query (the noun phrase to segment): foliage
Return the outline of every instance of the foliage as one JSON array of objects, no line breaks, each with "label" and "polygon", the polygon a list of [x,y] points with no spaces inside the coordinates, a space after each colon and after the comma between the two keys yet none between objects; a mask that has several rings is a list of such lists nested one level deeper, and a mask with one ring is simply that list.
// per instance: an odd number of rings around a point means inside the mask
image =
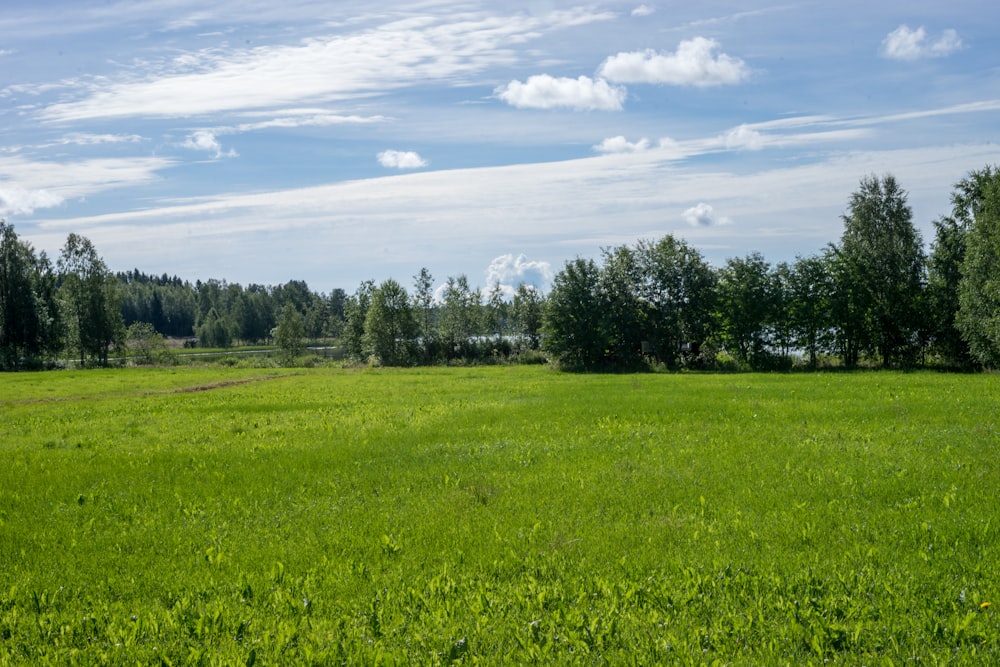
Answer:
[{"label": "foliage", "polygon": [[767,353],[768,330],[774,318],[776,307],[770,266],[759,253],[753,253],[744,258],[730,259],[719,272],[718,301],[722,339],[735,353],[739,361],[754,367],[759,367]]},{"label": "foliage", "polygon": [[[843,217],[844,231],[837,252],[844,268],[839,277],[851,283],[840,287],[850,295],[851,303],[846,307],[847,318],[841,325],[852,330],[852,335],[860,350],[877,352],[883,366],[913,362],[919,347],[919,334],[922,327],[921,306],[924,260],[921,237],[912,222],[912,212],[907,203],[907,196],[891,174],[880,177],[872,175],[862,179],[858,189],[851,195],[848,213]],[[853,349],[845,355],[845,362],[854,363],[856,359]]]},{"label": "foliage", "polygon": [[481,328],[483,320],[480,309],[481,295],[479,289],[472,289],[465,274],[454,277],[448,276],[442,294],[439,315],[439,335],[446,359],[470,358],[475,356],[475,339],[482,333]]},{"label": "foliage", "polygon": [[169,350],[162,334],[157,333],[152,324],[145,322],[134,322],[126,328],[126,348],[134,363],[138,365],[151,365],[161,363],[173,363],[173,355]]},{"label": "foliage", "polygon": [[229,348],[233,343],[235,324],[230,320],[220,315],[216,309],[212,306],[195,330],[199,345],[207,347]]},{"label": "foliage", "polygon": [[55,297],[56,279],[49,261],[44,252],[37,256],[31,245],[19,240],[12,226],[0,218],[0,370],[16,369],[31,365],[41,357],[54,353],[59,346],[59,313]]},{"label": "foliage", "polygon": [[122,318],[119,286],[116,278],[110,273],[91,242],[87,238],[71,233],[61,251],[57,266],[60,280],[59,299],[68,338],[68,346],[78,353],[81,367],[88,361],[107,366],[110,349],[124,341],[125,330]]},{"label": "foliage", "polygon": [[483,334],[493,339],[494,345],[503,340],[505,336],[509,334],[510,324],[509,304],[504,298],[504,294],[499,281],[496,281],[488,293],[483,314]]},{"label": "foliage", "polygon": [[712,317],[716,299],[717,276],[696,251],[683,242],[668,236],[655,243],[642,241],[635,247],[622,246],[604,251],[602,266],[582,258],[570,263],[557,275],[547,302],[544,330],[546,350],[563,365],[574,368],[636,367],[648,359],[669,366],[700,366],[703,360],[702,348],[715,332]]},{"label": "foliage", "polygon": [[437,334],[434,305],[433,277],[429,270],[424,267],[414,277],[414,292],[412,298],[412,306],[418,329],[418,335],[424,351],[424,362],[430,362],[433,358],[433,351],[436,346],[435,341]]},{"label": "foliage", "polygon": [[966,252],[961,268],[962,277],[959,288],[959,309],[956,322],[963,338],[968,344],[971,355],[980,363],[992,367],[1000,367],[1000,171],[990,170],[980,175],[979,190],[971,225],[966,238]]},{"label": "foliage", "polygon": [[785,305],[789,325],[795,344],[807,354],[810,367],[815,368],[818,363],[819,355],[830,348],[829,332],[832,327],[831,306],[835,297],[832,266],[833,258],[829,254],[818,256],[797,258],[789,273]]},{"label": "foliage", "polygon": [[996,664],[1000,658],[1000,619],[996,615],[1000,560],[1000,472],[994,462],[1000,391],[997,376],[924,373],[807,374],[567,375],[537,367],[357,370],[148,369],[12,375],[0,385],[0,546],[0,664],[691,664],[781,665]]},{"label": "foliage", "polygon": [[364,359],[364,343],[365,325],[368,309],[370,305],[375,287],[374,281],[366,280],[361,283],[355,293],[348,298],[345,304],[345,314],[346,320],[343,335],[343,343],[350,356],[356,359]]},{"label": "foliage", "polygon": [[122,314],[125,325],[129,326],[137,322],[145,322],[151,324],[156,331],[164,336],[179,337],[193,337],[196,313],[195,287],[175,276],[150,276],[134,270],[117,274],[122,293]]},{"label": "foliage", "polygon": [[942,357],[947,364],[960,367],[972,365],[973,359],[969,346],[958,323],[962,277],[962,267],[966,257],[967,241],[968,234],[984,205],[987,191],[1000,174],[997,167],[988,165],[982,169],[971,172],[954,186],[951,198],[952,204],[952,214],[934,221],[935,238],[928,261],[928,275],[927,304],[929,316],[929,331],[934,351]]},{"label": "foliage", "polygon": [[538,350],[540,346],[544,298],[535,287],[521,283],[516,289],[511,304],[511,312],[512,326],[514,333],[523,344],[522,346],[530,350]]},{"label": "foliage", "polygon": [[605,360],[604,317],[600,292],[600,272],[593,260],[578,258],[566,263],[565,267],[556,275],[545,307],[543,325],[543,349],[561,364],[569,368],[592,368],[602,364]]},{"label": "foliage", "polygon": [[278,319],[278,323],[273,332],[274,343],[279,348],[283,361],[288,364],[303,353],[305,349],[304,341],[305,331],[304,320],[298,309],[293,302],[287,302],[282,309]]},{"label": "foliage", "polygon": [[655,358],[669,367],[697,365],[698,350],[714,331],[712,320],[715,307],[717,276],[698,251],[683,241],[668,235],[655,242],[640,241],[637,248],[643,272],[642,298],[649,309],[646,325],[645,337],[652,345]]},{"label": "foliage", "polygon": [[966,239],[967,231],[954,217],[946,216],[934,221],[935,237],[928,260],[928,283],[927,288],[928,324],[935,351],[950,364],[957,366],[967,366],[970,361],[968,345],[963,339],[955,321],[959,310],[959,289],[961,278],[961,266],[966,254]]},{"label": "foliage", "polygon": [[409,296],[404,287],[395,280],[389,279],[380,284],[372,293],[364,324],[363,345],[363,355],[374,360],[379,364],[397,366],[410,364],[416,358],[416,342],[419,326],[412,309]]}]

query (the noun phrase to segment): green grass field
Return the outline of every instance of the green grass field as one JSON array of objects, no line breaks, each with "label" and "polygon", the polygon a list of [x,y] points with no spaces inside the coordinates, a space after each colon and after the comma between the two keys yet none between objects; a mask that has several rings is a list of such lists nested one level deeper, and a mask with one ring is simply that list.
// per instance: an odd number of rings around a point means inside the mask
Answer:
[{"label": "green grass field", "polygon": [[588,664],[880,665],[1000,663],[1000,376],[889,372],[773,375],[570,375],[538,367],[390,370],[192,368],[11,374],[0,377],[0,664]]}]

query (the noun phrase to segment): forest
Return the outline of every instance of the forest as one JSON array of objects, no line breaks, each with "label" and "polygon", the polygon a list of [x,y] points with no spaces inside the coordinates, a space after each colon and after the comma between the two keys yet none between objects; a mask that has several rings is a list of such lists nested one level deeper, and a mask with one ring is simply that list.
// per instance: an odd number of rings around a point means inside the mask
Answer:
[{"label": "forest", "polygon": [[364,281],[352,295],[339,288],[325,295],[296,280],[278,286],[241,285],[215,279],[191,283],[176,276],[110,271],[89,239],[70,233],[55,262],[16,235],[13,225],[0,220],[0,370],[107,365],[128,358],[131,363],[163,363],[166,338],[203,347],[266,344],[281,348],[283,363],[294,364],[308,341],[339,345],[355,362],[399,366],[448,363],[551,362],[570,370],[668,369],[749,370],[836,367],[937,367],[949,369],[996,368],[1000,363],[1000,169],[991,165],[970,173],[952,187],[952,211],[934,221],[934,238],[926,250],[901,185],[891,174],[865,176],[848,199],[841,238],[816,254],[772,264],[756,251],[712,267],[694,247],[673,235],[600,250],[599,260],[576,257],[559,270],[547,295],[525,284],[508,296],[498,283],[485,290],[471,285],[466,275],[450,276],[438,289],[428,268],[418,270],[411,291],[394,279]]}]

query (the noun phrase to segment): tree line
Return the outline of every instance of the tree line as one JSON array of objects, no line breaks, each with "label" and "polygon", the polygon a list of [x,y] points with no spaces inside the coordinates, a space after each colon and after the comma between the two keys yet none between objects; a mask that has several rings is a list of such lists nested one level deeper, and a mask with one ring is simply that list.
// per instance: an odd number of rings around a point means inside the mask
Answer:
[{"label": "tree line", "polygon": [[652,362],[671,368],[789,368],[797,357],[813,368],[828,359],[844,366],[906,367],[927,364],[956,368],[1000,366],[1000,172],[994,165],[971,173],[953,187],[951,214],[934,221],[935,238],[927,255],[904,192],[892,175],[864,177],[849,200],[841,239],[814,255],[772,265],[758,253],[731,259],[718,269],[709,266],[695,249],[673,237],[603,250],[600,264],[590,259],[573,259],[556,277],[545,309],[544,346],[553,357],[568,366],[581,368],[626,367]]},{"label": "tree line", "polygon": [[953,187],[951,213],[934,221],[935,238],[926,254],[903,189],[892,175],[864,177],[849,199],[841,239],[816,254],[773,265],[755,252],[713,268],[690,244],[671,236],[601,250],[600,260],[577,258],[564,264],[547,295],[523,283],[510,295],[496,283],[487,291],[472,287],[465,275],[450,277],[435,291],[433,277],[425,267],[415,275],[411,292],[396,280],[364,281],[351,296],[337,288],[328,295],[314,292],[301,280],[274,286],[232,284],[222,280],[188,282],[176,277],[147,275],[137,270],[112,274],[88,239],[71,233],[55,263],[16,236],[12,225],[0,220],[0,369],[38,367],[68,354],[83,364],[107,364],[112,351],[148,348],[149,339],[161,336],[184,338],[207,347],[274,342],[292,356],[302,351],[303,339],[337,339],[351,358],[388,365],[551,359],[566,368],[606,369],[643,367],[784,369],[798,363],[813,367],[829,363],[891,367],[930,365],[959,368],[1000,366],[1000,169],[990,166],[970,173]]},{"label": "tree line", "polygon": [[147,275],[137,270],[112,274],[89,239],[70,233],[55,263],[44,252],[36,253],[31,244],[19,239],[11,225],[0,219],[0,370],[47,367],[64,358],[74,358],[82,365],[107,365],[112,353],[138,351],[141,358],[150,359],[151,348],[164,337],[180,338],[204,347],[229,347],[236,344],[271,343],[283,307],[291,306],[302,321],[302,336],[316,338],[338,334],[346,295],[342,289],[325,296],[311,291],[303,280],[276,286],[251,285],[247,288],[218,280],[187,282],[177,277]]}]

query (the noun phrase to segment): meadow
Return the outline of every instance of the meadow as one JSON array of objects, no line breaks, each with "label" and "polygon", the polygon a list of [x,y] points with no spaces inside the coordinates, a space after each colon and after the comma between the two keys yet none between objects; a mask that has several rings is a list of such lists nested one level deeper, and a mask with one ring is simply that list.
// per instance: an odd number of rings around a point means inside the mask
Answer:
[{"label": "meadow", "polygon": [[0,664],[64,665],[487,664],[873,665],[1000,664],[1000,376],[900,373],[573,375],[538,367],[383,369],[261,369],[206,367],[10,374],[0,377]]}]

